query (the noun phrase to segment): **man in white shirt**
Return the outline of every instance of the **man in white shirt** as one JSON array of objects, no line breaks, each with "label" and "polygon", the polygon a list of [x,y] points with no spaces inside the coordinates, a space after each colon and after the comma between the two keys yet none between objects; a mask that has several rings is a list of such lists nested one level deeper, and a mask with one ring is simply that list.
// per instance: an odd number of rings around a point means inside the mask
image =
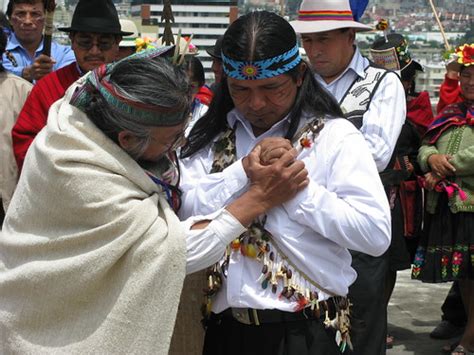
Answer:
[{"label": "man in white shirt", "polygon": [[210,283],[206,293],[208,314],[204,354],[299,354],[339,354],[350,348],[347,293],[356,276],[348,249],[364,250],[373,255],[383,255],[390,242],[389,207],[373,160],[362,135],[344,118],[338,104],[316,81],[311,70],[300,57],[296,34],[286,20],[273,13],[262,11],[243,15],[227,29],[222,42],[222,59],[226,78],[223,83],[222,94],[215,97],[208,111],[191,130],[187,146],[183,147],[181,165],[183,198],[182,217],[214,210],[231,202],[252,186],[247,167],[248,155],[254,146],[260,147],[260,160],[266,165],[294,146],[309,172],[310,184],[294,198],[272,209],[254,221],[248,230],[233,241],[221,261],[209,271]]},{"label": "man in white shirt", "polygon": [[[389,163],[406,115],[406,107],[404,89],[397,75],[393,72],[371,66],[369,60],[363,57],[355,44],[355,36],[357,31],[369,31],[370,27],[355,21],[348,0],[304,0],[300,7],[298,20],[290,22],[296,32],[300,34],[303,46],[315,72],[315,77],[322,86],[332,93],[341,106],[345,117],[353,123],[364,136],[379,172],[383,171]],[[358,274],[357,282],[351,287],[349,295],[354,305],[353,310],[354,348],[356,354],[365,355],[384,354],[386,345],[386,309],[383,300],[385,277],[387,266],[387,256],[374,257],[362,250],[352,252],[353,266]]]},{"label": "man in white shirt", "polygon": [[205,268],[219,260],[227,245],[257,216],[291,198],[309,183],[303,163],[295,159],[296,151],[287,152],[278,160],[264,166],[260,164],[258,149],[249,155],[249,170],[253,186],[236,200],[206,216],[195,216],[181,223],[173,210],[179,206],[176,183],[178,178],[173,150],[182,142],[190,104],[190,86],[184,69],[173,66],[170,60],[160,57],[173,54],[173,46],[132,55],[116,63],[100,67],[75,83],[50,109],[47,126],[39,133],[29,151],[21,177],[6,216],[0,238],[0,341],[4,353],[113,353],[167,354],[174,325],[185,274]]}]

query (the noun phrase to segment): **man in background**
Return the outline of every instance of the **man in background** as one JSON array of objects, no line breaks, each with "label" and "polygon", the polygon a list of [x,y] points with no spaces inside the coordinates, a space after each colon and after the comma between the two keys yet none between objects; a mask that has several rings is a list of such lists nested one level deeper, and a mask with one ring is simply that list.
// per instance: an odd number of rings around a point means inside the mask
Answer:
[{"label": "man in background", "polygon": [[124,32],[130,32],[131,34],[123,37],[119,44],[119,51],[117,59],[118,60],[122,59],[136,52],[137,48],[136,43],[136,39],[140,37],[140,35],[137,27],[133,21],[125,19],[120,19],[121,30]]},{"label": "man in background", "polygon": [[51,45],[51,56],[43,55],[43,31],[45,23],[45,12],[46,0],[10,0],[7,9],[7,14],[13,30],[8,39],[6,50],[2,57],[3,65],[6,70],[23,78],[31,82],[36,81],[53,71],[61,68],[69,64],[75,60],[73,52],[69,46],[65,46],[54,42]]},{"label": "man in background", "polygon": [[[300,7],[298,19],[291,22],[296,32],[300,34],[303,46],[315,72],[317,81],[334,96],[339,103],[345,116],[363,134],[379,172],[383,171],[389,163],[406,116],[406,106],[404,89],[397,75],[393,72],[372,66],[367,58],[363,57],[355,43],[356,32],[368,31],[373,29],[355,20],[348,0],[303,0]],[[386,350],[387,310],[384,299],[386,272],[388,265],[388,254],[375,257],[359,251],[352,251],[352,267],[357,271],[358,277],[349,290],[349,298],[353,304],[352,313],[352,340],[355,355],[369,355],[385,354]]]},{"label": "man in background", "polygon": [[33,140],[46,123],[49,108],[54,102],[63,97],[65,92],[69,86],[87,72],[103,64],[113,62],[118,54],[118,47],[123,35],[131,35],[131,32],[122,32],[117,13],[112,0],[80,0],[75,10],[70,27],[59,29],[69,33],[76,61],[65,67],[48,75],[38,82],[25,104],[12,131],[13,147],[19,171],[21,171],[27,151]]},{"label": "man in background", "polygon": [[219,36],[216,41],[215,45],[207,49],[206,52],[211,56],[212,60],[211,70],[213,71],[214,75],[214,83],[211,87],[212,90],[215,91],[217,85],[221,83],[224,73],[223,73],[221,53],[222,42],[223,36]]}]

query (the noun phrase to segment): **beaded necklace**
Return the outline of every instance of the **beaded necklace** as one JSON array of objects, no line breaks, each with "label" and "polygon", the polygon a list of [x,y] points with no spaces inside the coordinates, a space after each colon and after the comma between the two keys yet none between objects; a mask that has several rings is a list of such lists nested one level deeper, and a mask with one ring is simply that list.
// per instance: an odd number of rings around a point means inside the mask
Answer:
[{"label": "beaded necklace", "polygon": [[[252,258],[262,262],[262,273],[257,281],[264,290],[270,287],[274,294],[279,293],[279,297],[297,301],[296,312],[308,306],[314,308],[318,307],[318,295],[316,291],[310,291],[315,287],[330,295],[334,295],[320,286],[295,266],[272,240],[272,234],[265,229],[266,215],[253,221],[247,230],[229,245],[225,253],[223,262],[217,263],[207,271],[208,287],[205,291],[207,300],[204,313],[209,314],[212,306],[212,297],[220,289],[222,282],[222,276],[226,276],[230,255],[235,252],[239,252],[246,257]],[[220,172],[236,160],[235,129],[229,127],[214,144],[214,158],[211,173]],[[324,126],[324,119],[316,118],[296,133],[293,143],[298,150],[310,147]]]},{"label": "beaded necklace", "polygon": [[[349,314],[350,302],[344,297],[336,296],[312,280],[289,259],[272,239],[272,234],[265,229],[266,215],[254,220],[245,233],[233,240],[227,248],[222,260],[206,270],[207,286],[204,290],[205,296],[205,302],[202,308],[203,315],[206,319],[211,313],[213,296],[219,291],[222,285],[222,277],[226,277],[231,253],[240,253],[244,256],[258,260],[262,265],[262,270],[257,282],[264,290],[271,286],[272,293],[278,293],[278,297],[297,302],[294,312],[297,312],[309,307],[318,319],[321,314],[325,315],[324,326],[336,329],[336,341],[342,352],[348,347],[352,348],[349,332],[350,327]],[[210,173],[220,172],[236,161],[235,127],[229,127],[214,144],[214,159]],[[299,151],[311,147],[324,126],[324,119],[316,118],[310,122],[297,132],[292,142],[294,147]],[[332,303],[320,301],[315,288],[320,290],[331,296]]]}]

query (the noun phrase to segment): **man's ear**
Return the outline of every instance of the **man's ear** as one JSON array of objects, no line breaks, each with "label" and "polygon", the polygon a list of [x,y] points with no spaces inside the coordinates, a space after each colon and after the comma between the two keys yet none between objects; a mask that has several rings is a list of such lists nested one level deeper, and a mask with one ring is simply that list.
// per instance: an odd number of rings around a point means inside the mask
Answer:
[{"label": "man's ear", "polygon": [[356,43],[355,42],[356,36],[356,30],[351,28],[350,30],[349,28],[349,37],[352,44]]},{"label": "man's ear", "polygon": [[299,87],[302,85],[304,76],[306,71],[308,68],[307,64],[303,61],[302,61],[299,67],[299,73],[298,78],[296,82],[297,86]]},{"label": "man's ear", "polygon": [[126,151],[130,151],[131,148],[135,146],[136,142],[136,137],[129,131],[123,130],[125,131],[119,131],[117,139],[118,137],[119,146]]}]

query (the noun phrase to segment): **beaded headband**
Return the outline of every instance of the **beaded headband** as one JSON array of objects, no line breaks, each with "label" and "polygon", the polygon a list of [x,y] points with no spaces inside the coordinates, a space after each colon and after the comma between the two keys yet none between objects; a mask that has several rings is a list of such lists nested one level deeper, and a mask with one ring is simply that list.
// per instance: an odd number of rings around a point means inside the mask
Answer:
[{"label": "beaded headband", "polygon": [[286,73],[295,67],[301,62],[301,58],[299,54],[299,48],[297,44],[291,49],[284,53],[271,58],[257,61],[240,61],[229,58],[222,53],[222,57],[223,69],[227,76],[239,80],[256,80],[270,78]]},{"label": "beaded headband", "polygon": [[[86,108],[98,93],[104,98],[106,102],[116,110],[130,118],[133,121],[147,125],[158,126],[170,126],[178,124],[186,120],[189,112],[181,110],[168,112],[169,108],[160,107],[141,102],[131,100],[123,94],[109,81],[111,71],[119,62],[103,65],[90,72],[83,85],[78,88],[72,97],[70,103],[84,112]],[[123,60],[129,60],[132,58],[144,58],[151,59],[166,54],[174,46],[168,46],[157,49],[145,50],[128,57]]]}]

